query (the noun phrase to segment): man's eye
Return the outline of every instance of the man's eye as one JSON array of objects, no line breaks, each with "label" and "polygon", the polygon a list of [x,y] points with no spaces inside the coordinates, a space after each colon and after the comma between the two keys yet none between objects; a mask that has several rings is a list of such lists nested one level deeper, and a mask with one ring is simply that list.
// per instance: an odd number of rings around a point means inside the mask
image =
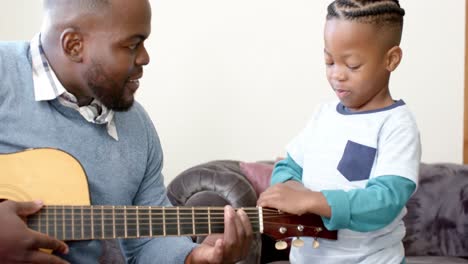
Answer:
[{"label": "man's eye", "polygon": [[131,50],[135,50],[138,46],[138,44],[134,44],[127,47]]}]

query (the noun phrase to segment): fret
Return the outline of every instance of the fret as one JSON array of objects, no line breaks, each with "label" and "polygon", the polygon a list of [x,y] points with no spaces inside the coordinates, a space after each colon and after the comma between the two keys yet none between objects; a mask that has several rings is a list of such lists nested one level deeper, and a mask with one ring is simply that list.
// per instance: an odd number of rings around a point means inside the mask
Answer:
[{"label": "fret", "polygon": [[75,209],[71,208],[71,224],[72,236],[72,240],[75,240],[75,223],[74,214],[74,210]]},{"label": "fret", "polygon": [[177,235],[180,236],[180,216],[179,207],[176,207],[177,219]]},{"label": "fret", "polygon": [[38,213],[40,214],[37,214],[38,229],[37,230],[42,233],[42,213]]},{"label": "fret", "polygon": [[82,239],[86,238],[84,236],[84,222],[83,213],[84,209],[83,211],[83,206],[80,208],[81,212],[81,219],[80,217],[81,221],[81,237]]},{"label": "fret", "polygon": [[90,218],[91,234],[91,239],[94,239],[95,238],[94,233],[94,209],[92,206],[89,211],[90,213]]},{"label": "fret", "polygon": [[102,234],[101,238],[105,238],[105,231],[104,226],[105,228],[104,221],[104,216],[105,218],[104,211],[104,206],[101,206],[101,234]]},{"label": "fret", "polygon": [[152,220],[152,208],[150,207],[148,207],[148,210],[149,214],[148,212],[149,222],[149,236],[152,237],[153,235]]},{"label": "fret", "polygon": [[61,236],[65,238],[67,237],[66,232],[66,228],[65,230],[66,224],[66,216],[67,216],[65,212],[65,206],[62,206],[62,232],[63,236]]},{"label": "fret", "polygon": [[49,231],[49,215],[48,211],[49,211],[47,208],[42,211],[45,213],[46,217],[46,233],[44,234],[51,235]]},{"label": "fret", "polygon": [[136,233],[137,231],[136,237],[140,238],[138,237],[140,237],[139,222],[139,208],[140,207],[136,206],[136,213],[135,211],[136,219]]},{"label": "fret", "polygon": [[54,208],[53,219],[53,228],[54,232],[53,237],[57,237],[57,211],[56,213],[57,208],[56,207],[52,207]]},{"label": "fret", "polygon": [[213,233],[211,231],[211,209],[212,208],[208,207],[208,215],[207,213],[208,221],[208,234],[209,234]]},{"label": "fret", "polygon": [[116,236],[116,229],[115,225],[116,227],[115,218],[115,206],[112,206],[112,220],[113,236],[112,236],[115,240]]},{"label": "fret", "polygon": [[162,209],[163,221],[163,236],[166,236],[167,235],[166,228],[166,216],[165,214],[166,208],[162,207],[164,208],[160,208]]},{"label": "fret", "polygon": [[125,205],[124,208],[124,225],[125,233],[125,237],[128,237],[128,233],[126,232],[128,232],[127,227],[127,213],[126,209],[127,209]]},{"label": "fret", "polygon": [[192,213],[192,234],[194,235],[196,234],[195,225],[195,212],[194,207],[191,208],[192,210],[191,209]]}]

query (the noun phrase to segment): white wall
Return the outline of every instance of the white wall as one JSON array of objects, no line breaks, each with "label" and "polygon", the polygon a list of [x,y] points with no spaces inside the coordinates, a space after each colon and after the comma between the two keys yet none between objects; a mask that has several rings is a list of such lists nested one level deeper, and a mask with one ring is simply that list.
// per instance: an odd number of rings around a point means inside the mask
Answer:
[{"label": "white wall", "polygon": [[[147,67],[137,99],[146,107],[159,132],[165,153],[165,173],[167,182],[187,167],[215,159],[236,159],[248,161],[271,159],[284,154],[284,146],[303,126],[317,103],[334,96],[325,80],[322,33],[327,1],[293,0],[236,0],[151,0],[153,7],[153,34],[146,43],[153,62]],[[463,92],[465,0],[452,0],[450,5],[441,5],[439,0],[402,0],[401,4],[407,10],[403,40],[404,60],[392,78],[391,89],[395,99],[403,98],[415,113],[421,132],[423,148],[423,162],[461,162],[463,142]],[[40,13],[39,0],[3,1],[2,16],[0,16],[0,39],[30,39],[39,27]]]}]

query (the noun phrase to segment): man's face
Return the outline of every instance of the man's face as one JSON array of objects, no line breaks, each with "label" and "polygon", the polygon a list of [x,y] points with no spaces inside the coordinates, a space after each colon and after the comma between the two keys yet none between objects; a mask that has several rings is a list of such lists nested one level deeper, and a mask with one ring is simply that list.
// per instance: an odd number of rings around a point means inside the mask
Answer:
[{"label": "man's face", "polygon": [[329,82],[342,104],[352,110],[361,111],[381,108],[385,106],[381,104],[389,99],[390,95],[388,89],[389,72],[386,67],[386,50],[382,42],[377,39],[378,33],[374,25],[336,19],[326,21],[324,39],[325,37],[325,47],[324,52],[326,67],[327,78]]},{"label": "man's face", "polygon": [[149,64],[149,56],[144,46],[144,40],[149,36],[151,29],[151,12],[148,0],[114,0],[111,4],[110,10],[101,18],[102,24],[96,26],[94,30],[85,35],[84,62],[84,69],[82,73],[82,77],[90,96],[95,98],[102,102],[106,107],[118,111],[124,111],[129,109],[132,105],[134,101],[134,94],[139,86],[139,80],[143,74],[143,66]]}]

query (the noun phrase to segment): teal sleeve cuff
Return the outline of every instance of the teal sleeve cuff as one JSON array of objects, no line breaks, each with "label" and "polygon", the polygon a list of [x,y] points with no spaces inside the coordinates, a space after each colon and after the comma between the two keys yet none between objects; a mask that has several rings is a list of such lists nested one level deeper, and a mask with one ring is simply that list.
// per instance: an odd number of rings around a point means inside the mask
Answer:
[{"label": "teal sleeve cuff", "polygon": [[416,188],[416,184],[412,181],[403,177],[394,175],[386,175],[370,179],[365,189],[354,189],[347,192],[340,190],[323,190],[322,192],[331,208],[332,218],[321,217],[327,229],[334,230],[347,228],[354,231],[365,232],[377,230],[382,228],[391,223],[400,213]]},{"label": "teal sleeve cuff", "polygon": [[272,173],[272,178],[271,176],[270,184],[273,185],[278,183],[282,183],[291,180],[302,182],[302,175],[303,169],[291,158],[289,154],[288,153],[287,158],[276,163]]},{"label": "teal sleeve cuff", "polygon": [[336,230],[346,228],[349,226],[350,220],[351,211],[350,204],[347,192],[340,190],[324,190],[320,192],[325,196],[332,213],[331,218],[323,217],[322,215],[322,219],[326,228],[330,230]]}]

